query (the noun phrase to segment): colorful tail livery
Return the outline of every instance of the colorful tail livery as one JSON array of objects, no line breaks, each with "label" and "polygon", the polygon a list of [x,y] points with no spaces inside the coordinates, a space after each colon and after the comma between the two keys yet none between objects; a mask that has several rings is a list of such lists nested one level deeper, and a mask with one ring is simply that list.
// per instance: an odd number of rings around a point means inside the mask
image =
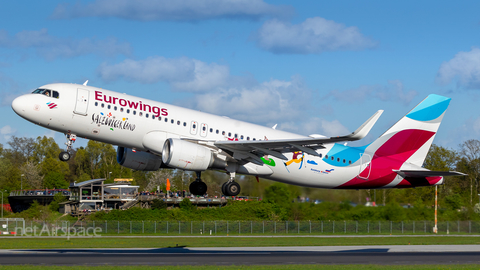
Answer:
[{"label": "colorful tail livery", "polygon": [[366,147],[360,159],[360,172],[358,177],[354,178],[338,187],[339,188],[403,188],[434,185],[443,183],[443,176],[454,175],[462,175],[461,173],[453,172],[444,172],[430,171],[421,167],[427,155],[451,99],[446,97],[432,94],[425,99],[399,121],[389,129],[375,141]]}]

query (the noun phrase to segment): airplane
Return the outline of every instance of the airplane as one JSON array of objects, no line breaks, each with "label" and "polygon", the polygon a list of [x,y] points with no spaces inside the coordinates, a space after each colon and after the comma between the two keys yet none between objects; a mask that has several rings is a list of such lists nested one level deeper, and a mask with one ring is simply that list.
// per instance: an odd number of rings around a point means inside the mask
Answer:
[{"label": "airplane", "polygon": [[63,161],[69,160],[77,136],[118,146],[117,151],[117,160],[120,165],[136,170],[151,171],[167,168],[194,171],[197,177],[188,188],[193,195],[205,195],[208,186],[201,180],[201,172],[211,169],[226,172],[230,177],[222,186],[222,193],[227,196],[237,196],[240,192],[240,186],[235,180],[236,174],[251,175],[289,184],[316,188],[347,189],[405,188],[440,185],[444,182],[444,176],[464,174],[457,172],[430,171],[422,167],[423,163],[450,102],[450,98],[432,94],[427,97],[376,140],[362,147],[349,147],[346,142],[360,140],[366,136],[384,111],[377,111],[353,133],[344,136],[328,137],[317,135],[304,136],[250,123],[180,107],[87,85],[87,80],[83,85],[60,83],[43,85],[31,93],[17,97],[12,103],[12,109],[21,117],[33,123],[52,130],[64,133],[67,139],[66,150],[60,153],[59,158]]}]

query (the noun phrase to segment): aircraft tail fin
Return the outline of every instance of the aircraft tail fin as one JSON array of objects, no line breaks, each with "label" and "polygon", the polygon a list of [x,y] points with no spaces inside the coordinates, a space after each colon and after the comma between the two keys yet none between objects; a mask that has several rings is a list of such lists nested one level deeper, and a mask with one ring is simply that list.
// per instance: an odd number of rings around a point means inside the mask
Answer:
[{"label": "aircraft tail fin", "polygon": [[374,152],[377,157],[389,156],[403,163],[408,161],[411,164],[421,167],[425,159],[451,99],[440,95],[431,94],[420,103],[383,134],[378,139],[368,146],[370,152]]}]

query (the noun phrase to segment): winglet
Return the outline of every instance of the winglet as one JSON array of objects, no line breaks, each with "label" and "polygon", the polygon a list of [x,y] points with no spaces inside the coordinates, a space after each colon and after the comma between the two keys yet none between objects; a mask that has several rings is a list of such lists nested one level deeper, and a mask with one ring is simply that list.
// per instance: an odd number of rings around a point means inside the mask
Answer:
[{"label": "winglet", "polygon": [[383,110],[379,110],[373,115],[364,123],[354,132],[352,134],[345,136],[350,138],[348,139],[350,140],[359,140],[363,138],[369,133],[371,129],[384,111]]}]

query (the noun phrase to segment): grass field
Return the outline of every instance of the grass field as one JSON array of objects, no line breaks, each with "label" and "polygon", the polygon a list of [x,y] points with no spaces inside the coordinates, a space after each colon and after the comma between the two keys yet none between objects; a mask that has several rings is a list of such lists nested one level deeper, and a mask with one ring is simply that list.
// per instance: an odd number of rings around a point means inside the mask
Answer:
[{"label": "grass field", "polygon": [[93,238],[28,238],[0,237],[0,249],[39,249],[74,248],[164,248],[180,246],[187,247],[227,247],[284,246],[330,246],[363,245],[447,245],[480,244],[480,237],[458,237],[454,236],[416,237],[337,237],[333,238],[321,237],[290,237],[286,238],[264,237],[207,237],[189,238],[185,237],[167,238],[152,237],[124,238],[107,238],[103,237]]},{"label": "grass field", "polygon": [[0,266],[0,269],[11,270],[9,269],[22,270],[31,270],[35,269],[46,270],[82,270],[86,269],[105,270],[116,269],[151,270],[155,269],[176,270],[184,269],[201,270],[223,269],[227,270],[234,269],[273,270],[291,270],[295,269],[308,270],[325,269],[340,270],[353,270],[357,269],[362,270],[378,270],[387,268],[390,270],[404,270],[417,269],[421,270],[434,269],[438,270],[449,269],[479,269],[479,265],[408,265],[404,266],[394,265],[317,265],[310,265],[277,265],[255,266],[211,266],[213,265],[205,266],[35,266],[31,265],[19,266]]}]

